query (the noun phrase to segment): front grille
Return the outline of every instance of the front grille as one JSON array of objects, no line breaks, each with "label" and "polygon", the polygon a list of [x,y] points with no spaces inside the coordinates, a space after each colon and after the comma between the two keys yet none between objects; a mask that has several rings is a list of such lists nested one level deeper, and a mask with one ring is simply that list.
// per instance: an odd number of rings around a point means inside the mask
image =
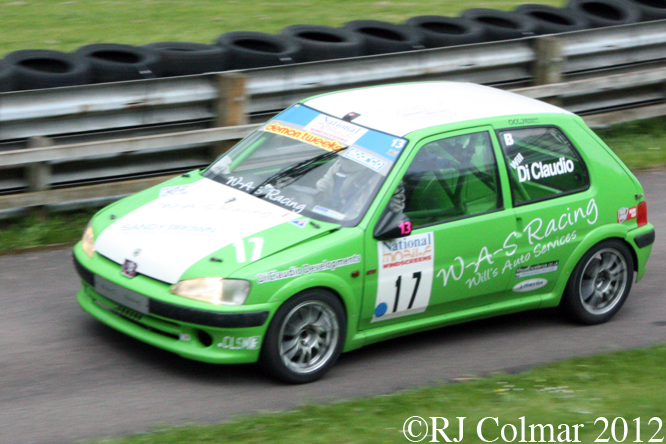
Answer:
[{"label": "front grille", "polygon": [[136,321],[140,321],[143,317],[143,315],[133,310],[121,305],[116,305],[112,310],[118,314],[124,317],[126,317]]}]

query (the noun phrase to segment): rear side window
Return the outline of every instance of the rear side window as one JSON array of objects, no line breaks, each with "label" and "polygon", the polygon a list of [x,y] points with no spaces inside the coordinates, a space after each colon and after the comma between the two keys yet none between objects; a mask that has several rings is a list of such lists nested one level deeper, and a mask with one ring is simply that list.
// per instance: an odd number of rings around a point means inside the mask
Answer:
[{"label": "rear side window", "polygon": [[589,179],[587,169],[573,146],[559,129],[552,127],[536,127],[499,131],[498,133],[509,174],[514,204],[518,205],[542,200],[587,189],[589,185]]}]

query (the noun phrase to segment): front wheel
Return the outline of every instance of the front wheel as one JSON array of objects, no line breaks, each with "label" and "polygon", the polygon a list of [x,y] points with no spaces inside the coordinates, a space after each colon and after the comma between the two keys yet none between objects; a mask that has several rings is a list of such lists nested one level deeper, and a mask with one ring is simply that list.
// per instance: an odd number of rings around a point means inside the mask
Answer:
[{"label": "front wheel", "polygon": [[280,307],[270,324],[265,338],[260,361],[264,369],[273,376],[288,383],[306,383],[319,379],[333,366],[340,354],[345,340],[346,320],[342,304],[338,298],[330,292],[318,289],[305,291],[291,298]]},{"label": "front wheel", "polygon": [[566,288],[561,305],[567,314],[576,321],[585,324],[599,324],[607,321],[617,313],[624,303],[632,287],[634,267],[633,258],[630,250],[624,243],[618,240],[608,240],[599,243],[593,247],[584,255],[576,266]]}]

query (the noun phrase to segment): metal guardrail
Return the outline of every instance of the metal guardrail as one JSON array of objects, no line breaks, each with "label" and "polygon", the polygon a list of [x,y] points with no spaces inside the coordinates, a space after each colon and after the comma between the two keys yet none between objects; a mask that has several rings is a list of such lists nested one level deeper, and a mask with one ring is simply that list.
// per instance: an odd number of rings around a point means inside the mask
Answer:
[{"label": "metal guardrail", "polygon": [[[584,116],[594,126],[666,114],[666,96],[663,86],[666,79],[666,21],[658,21],[542,37],[366,57],[248,70],[239,73],[222,73],[0,94],[0,193],[11,194],[0,197],[0,211],[93,198],[79,185],[92,181],[110,181],[114,183],[94,185],[98,197],[111,197],[135,191],[130,182],[123,181],[123,187],[114,184],[119,180],[150,175],[175,173],[207,164],[218,150],[210,147],[246,136],[256,125],[237,125],[242,123],[262,121],[296,101],[316,94],[347,88],[394,82],[425,80],[461,80],[504,87],[528,96],[552,102]],[[144,186],[153,179],[141,179],[136,186]],[[126,137],[131,134],[150,133],[139,137]],[[84,198],[77,200],[75,187]],[[554,84],[529,86],[534,82]]]}]

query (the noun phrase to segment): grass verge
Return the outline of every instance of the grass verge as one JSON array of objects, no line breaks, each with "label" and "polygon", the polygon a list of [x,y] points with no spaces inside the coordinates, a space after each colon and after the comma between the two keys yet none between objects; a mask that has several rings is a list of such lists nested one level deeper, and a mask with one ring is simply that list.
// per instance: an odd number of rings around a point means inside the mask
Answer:
[{"label": "grass verge", "polygon": [[[429,422],[430,434],[421,442],[446,442],[440,434],[432,441],[432,417],[445,417],[452,423],[446,431],[449,439],[460,438],[457,417],[463,417],[462,443],[482,443],[478,428],[484,417],[497,418],[498,425],[491,419],[482,422],[480,432],[486,441],[511,442],[512,430],[510,423],[521,434],[521,417],[525,417],[525,442],[568,442],[592,443],[599,438],[615,442],[648,442],[666,437],[666,429],[660,425],[666,420],[666,405],[663,401],[663,388],[666,382],[666,344],[648,349],[634,350],[592,357],[572,359],[548,365],[519,374],[496,374],[490,377],[457,384],[447,384],[389,395],[325,405],[306,406],[290,412],[238,418],[221,425],[175,428],[103,442],[117,444],[244,443],[410,443],[403,434],[403,425],[409,417],[418,416]],[[424,433],[423,423],[413,422],[412,432],[416,435]],[[535,427],[533,441],[530,425],[543,425],[546,434],[542,438],[540,429]],[[553,426],[554,440],[550,440],[549,424]],[[598,418],[604,418],[609,422],[605,433],[603,420]],[[437,428],[443,427],[443,420],[438,419]],[[504,426],[505,438],[500,434]],[[520,434],[514,442],[520,442]],[[575,433],[575,424],[580,425]]]},{"label": "grass verge", "polygon": [[[81,46],[94,43],[120,43],[136,45],[164,41],[179,41],[211,43],[222,33],[232,31],[255,31],[278,33],[285,26],[295,24],[317,24],[338,27],[351,20],[371,18],[401,24],[409,17],[421,15],[456,15],[464,9],[474,7],[484,7],[509,10],[524,2],[513,0],[486,0],[468,4],[450,1],[411,0],[407,2],[364,0],[299,0],[274,0],[269,2],[258,0],[193,0],[189,1],[167,0],[82,0],[74,1],[30,0],[26,1],[0,0],[0,12],[4,26],[0,27],[0,55],[23,49],[46,49],[72,51]],[[561,0],[540,0],[539,3],[562,7],[565,2]]]},{"label": "grass verge", "polygon": [[29,216],[15,219],[0,220],[0,255],[7,254],[54,245],[71,244],[80,239],[85,226],[96,210],[89,209],[80,211],[60,213],[36,213]]}]

